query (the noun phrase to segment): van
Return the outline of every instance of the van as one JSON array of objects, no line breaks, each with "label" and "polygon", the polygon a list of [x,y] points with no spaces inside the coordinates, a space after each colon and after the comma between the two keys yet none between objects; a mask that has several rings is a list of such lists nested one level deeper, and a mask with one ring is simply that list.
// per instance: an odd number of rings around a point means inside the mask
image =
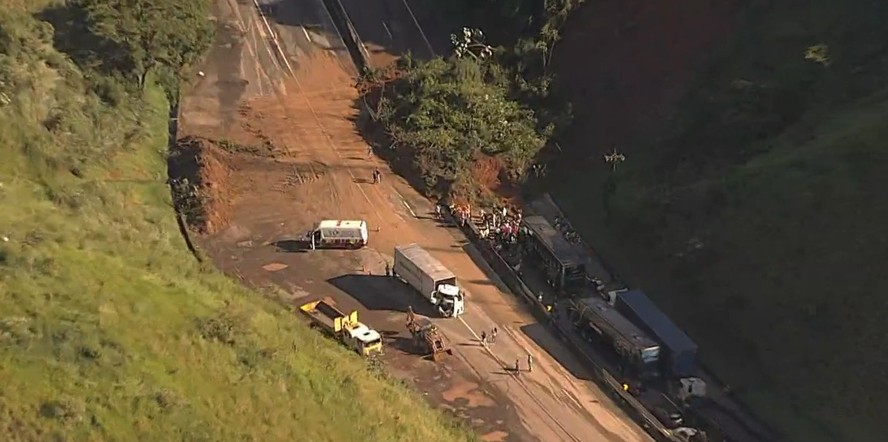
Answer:
[{"label": "van", "polygon": [[322,220],[310,234],[310,239],[312,248],[344,248],[357,249],[366,246],[368,242],[368,230],[366,221],[362,220]]}]

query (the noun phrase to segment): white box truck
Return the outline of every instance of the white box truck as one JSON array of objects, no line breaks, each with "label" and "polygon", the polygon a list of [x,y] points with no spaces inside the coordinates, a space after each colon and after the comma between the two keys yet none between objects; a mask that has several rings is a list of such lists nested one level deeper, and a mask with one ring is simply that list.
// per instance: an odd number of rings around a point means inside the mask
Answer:
[{"label": "white box truck", "polygon": [[465,295],[458,285],[455,275],[416,243],[407,245],[395,247],[394,253],[393,276],[397,276],[416,290],[433,305],[438,307],[439,312],[445,317],[457,317],[465,313]]},{"label": "white box truck", "polygon": [[365,246],[368,241],[368,230],[366,221],[360,220],[322,220],[313,230],[308,233],[312,249],[321,248],[348,248],[357,249]]}]

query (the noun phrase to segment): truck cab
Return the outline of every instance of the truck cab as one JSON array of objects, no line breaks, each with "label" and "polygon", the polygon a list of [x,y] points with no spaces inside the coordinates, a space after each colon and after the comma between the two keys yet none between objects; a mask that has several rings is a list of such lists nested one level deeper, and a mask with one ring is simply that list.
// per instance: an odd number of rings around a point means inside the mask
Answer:
[{"label": "truck cab", "polygon": [[439,312],[446,317],[456,317],[465,313],[465,308],[464,295],[458,286],[451,284],[439,284],[435,292],[431,295],[432,303],[438,305]]},{"label": "truck cab", "polygon": [[370,328],[366,325],[359,322],[348,324],[344,331],[348,336],[343,339],[352,349],[363,356],[369,356],[375,353],[382,351],[382,340],[379,332]]}]

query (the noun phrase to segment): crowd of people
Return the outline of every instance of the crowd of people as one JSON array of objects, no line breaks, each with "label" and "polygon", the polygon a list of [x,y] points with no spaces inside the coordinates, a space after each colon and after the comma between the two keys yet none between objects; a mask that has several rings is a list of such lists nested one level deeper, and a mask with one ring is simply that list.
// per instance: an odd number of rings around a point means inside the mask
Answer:
[{"label": "crowd of people", "polygon": [[489,212],[482,209],[480,212],[479,220],[476,224],[482,238],[494,240],[500,244],[497,245],[510,244],[516,244],[518,239],[521,227],[522,211],[514,209],[510,210],[507,206],[500,208],[495,208]]}]

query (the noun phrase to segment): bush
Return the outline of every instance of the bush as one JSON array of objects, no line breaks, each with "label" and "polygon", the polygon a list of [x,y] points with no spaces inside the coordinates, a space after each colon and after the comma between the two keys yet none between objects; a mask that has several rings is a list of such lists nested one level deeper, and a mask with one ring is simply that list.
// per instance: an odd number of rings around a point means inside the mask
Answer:
[{"label": "bush", "polygon": [[538,129],[538,122],[533,111],[509,97],[509,85],[501,68],[495,63],[480,59],[451,57],[447,59],[439,58],[424,62],[417,62],[407,57],[400,66],[407,74],[392,82],[379,99],[378,116],[396,146],[408,152],[420,172],[428,189],[436,188],[447,193],[457,184],[471,182],[471,166],[480,155],[494,156],[502,160],[504,176],[513,181],[520,181],[534,157],[546,143],[551,128]]}]

